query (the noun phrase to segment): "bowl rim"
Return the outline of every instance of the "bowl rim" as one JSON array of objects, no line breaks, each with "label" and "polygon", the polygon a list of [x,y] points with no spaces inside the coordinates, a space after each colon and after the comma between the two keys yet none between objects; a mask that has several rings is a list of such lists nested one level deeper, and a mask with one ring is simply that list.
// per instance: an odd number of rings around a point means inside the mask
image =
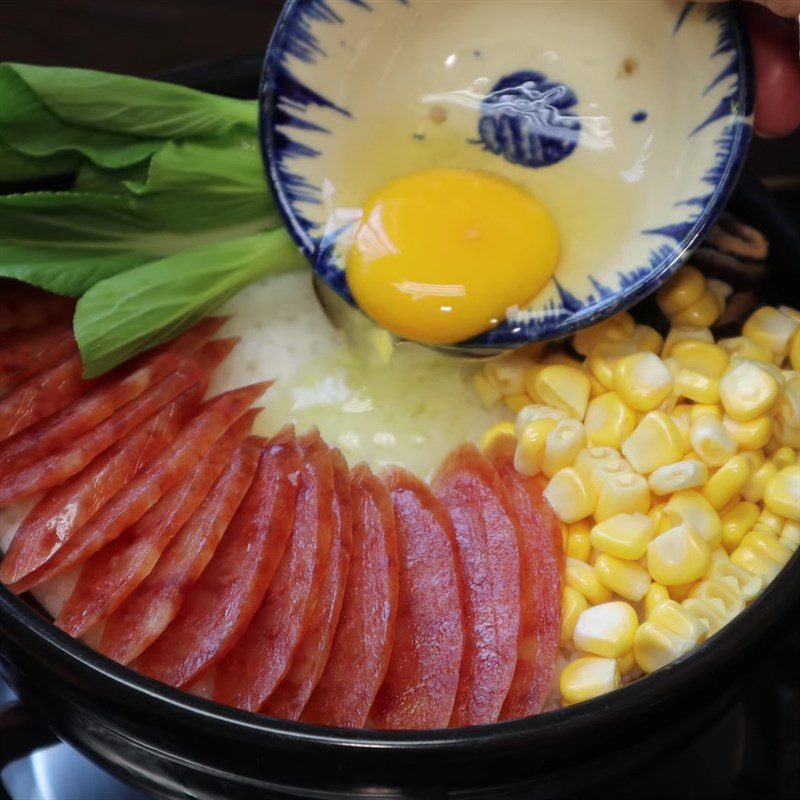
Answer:
[{"label": "bowl rim", "polygon": [[766,635],[796,601],[796,588],[800,581],[800,553],[799,549],[763,593],[722,629],[693,650],[664,667],[601,697],[528,717],[477,726],[428,730],[389,731],[336,728],[278,719],[233,708],[176,689],[119,664],[69,636],[5,586],[0,585],[0,640],[11,634],[15,642],[31,641],[49,670],[91,684],[101,679],[119,703],[141,706],[143,699],[156,709],[189,726],[213,723],[215,731],[223,737],[251,739],[253,744],[264,745],[277,741],[304,746],[311,743],[337,751],[365,749],[378,753],[389,751],[427,751],[442,755],[465,748],[488,745],[494,750],[521,744],[528,745],[565,742],[593,730],[601,718],[606,727],[672,702],[692,687],[691,675],[714,672],[722,664],[736,659],[756,641]]},{"label": "bowl rim", "polygon": [[[510,323],[507,319],[495,328],[451,346],[490,353],[518,347],[527,343],[561,338],[631,307],[653,292],[688,261],[727,204],[744,167],[753,131],[752,121],[755,93],[754,68],[750,43],[740,11],[732,4],[722,4],[714,10],[730,26],[735,38],[737,86],[736,109],[728,123],[735,124],[735,133],[712,192],[708,195],[692,226],[680,240],[669,246],[671,251],[634,282],[571,313],[542,324],[540,337],[525,335],[526,323]],[[286,45],[296,23],[294,16],[309,0],[285,0],[265,53],[259,88],[259,141],[268,182],[289,233],[320,279],[328,281],[314,267],[315,244],[297,215],[279,172],[276,140],[277,82]],[[331,287],[341,296],[338,287]]]}]

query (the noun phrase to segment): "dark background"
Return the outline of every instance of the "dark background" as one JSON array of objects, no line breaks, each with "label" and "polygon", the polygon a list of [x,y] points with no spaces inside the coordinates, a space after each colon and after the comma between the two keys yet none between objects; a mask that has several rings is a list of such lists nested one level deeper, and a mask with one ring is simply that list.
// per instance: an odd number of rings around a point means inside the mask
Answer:
[{"label": "dark background", "polygon": [[[163,75],[171,70],[199,64],[262,53],[284,0],[0,0],[0,60],[103,69],[147,76]],[[787,139],[756,141],[751,156],[751,167],[771,189],[796,195],[800,192],[800,133]]]}]

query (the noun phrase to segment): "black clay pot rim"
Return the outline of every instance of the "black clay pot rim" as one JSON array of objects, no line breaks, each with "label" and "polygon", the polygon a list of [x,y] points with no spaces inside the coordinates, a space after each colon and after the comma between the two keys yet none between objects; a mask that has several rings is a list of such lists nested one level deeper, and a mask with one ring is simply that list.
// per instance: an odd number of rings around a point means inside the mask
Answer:
[{"label": "black clay pot rim", "polygon": [[528,718],[482,726],[426,731],[384,731],[332,728],[274,719],[258,714],[236,710],[159,683],[118,664],[64,633],[5,587],[0,587],[0,627],[17,642],[23,642],[56,674],[61,673],[92,682],[102,681],[105,694],[112,688],[120,703],[141,707],[143,702],[150,704],[152,711],[195,726],[214,723],[216,735],[241,737],[263,746],[276,739],[336,748],[372,748],[378,750],[449,750],[456,747],[490,746],[494,749],[517,744],[532,746],[546,738],[548,743],[582,734],[601,720],[605,727],[628,717],[640,715],[658,705],[677,702],[681,694],[690,692],[698,680],[736,657],[767,633],[796,600],[800,574],[800,554],[799,550],[762,595],[712,638],[687,655],[660,670],[600,698]]}]

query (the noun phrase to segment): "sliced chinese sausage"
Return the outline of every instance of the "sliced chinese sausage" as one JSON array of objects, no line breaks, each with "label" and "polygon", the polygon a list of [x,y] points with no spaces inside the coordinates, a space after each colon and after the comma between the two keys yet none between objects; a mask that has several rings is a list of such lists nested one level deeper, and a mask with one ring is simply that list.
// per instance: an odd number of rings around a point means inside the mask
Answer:
[{"label": "sliced chinese sausage", "polygon": [[229,428],[191,471],[186,480],[176,484],[134,524],[88,559],[80,573],[76,584],[55,622],[60,627],[72,636],[80,636],[90,627],[107,616],[123,601],[150,572],[167,544],[198,507],[238,446],[248,435],[259,410],[251,409]]},{"label": "sliced chinese sausage", "polygon": [[226,657],[218,663],[214,694],[216,701],[252,711],[258,710],[270,695],[287,671],[292,658],[307,629],[328,564],[331,536],[333,492],[333,471],[331,453],[314,430],[299,440],[302,462],[292,532],[286,549],[259,608],[246,631]]},{"label": "sliced chinese sausage", "polygon": [[259,383],[221,394],[207,401],[167,447],[154,459],[144,467],[41,567],[11,587],[14,592],[25,591],[80,564],[138,520],[174,485],[194,466],[232,424],[245,413],[255,400],[265,392],[269,384]]},{"label": "sliced chinese sausage", "polygon": [[135,661],[135,667],[144,674],[174,686],[180,686],[193,681],[227,654],[243,634],[260,605],[285,549],[292,529],[299,479],[300,455],[293,433],[283,432],[263,446],[256,473],[246,495],[207,566],[188,593],[175,618],[157,640]]},{"label": "sliced chinese sausage", "polygon": [[141,466],[153,458],[171,442],[195,410],[199,401],[199,390],[190,388],[139,426],[73,478],[47,493],[40,499],[23,520],[0,566],[0,580],[8,584],[14,584],[38,569],[108,500],[124,487],[133,477]]},{"label": "sliced chinese sausage", "polygon": [[463,592],[466,637],[456,697],[450,725],[459,726],[491,723],[497,720],[514,675],[517,660],[520,617],[520,561],[518,524],[512,507],[495,469],[472,444],[465,444],[453,451],[438,470],[433,481],[434,493],[447,509],[454,523],[457,559]]},{"label": "sliced chinese sausage", "polygon": [[325,669],[300,718],[307,722],[344,727],[361,727],[365,725],[369,711],[386,672],[393,641],[398,599],[398,569],[396,531],[390,495],[384,484],[364,465],[359,465],[351,473],[353,520],[353,547],[342,609]]},{"label": "sliced chinese sausage", "polygon": [[[16,473],[43,458],[73,445],[76,438],[94,427],[183,365],[185,371],[197,368],[201,353],[188,360],[188,356],[200,348],[225,321],[219,318],[207,318],[170,343],[135,361],[131,367],[119,373],[112,373],[83,397],[68,407],[0,443],[0,486],[8,473]],[[0,498],[0,505],[10,501]],[[218,343],[210,343],[207,348],[213,345],[219,347]],[[210,354],[204,349],[206,359]]]},{"label": "sliced chinese sausage", "polygon": [[514,467],[515,438],[509,436],[496,438],[486,455],[497,470],[515,509],[522,533],[521,546],[521,620],[518,659],[513,680],[500,715],[501,721],[540,713],[549,693],[559,649],[561,626],[561,603],[564,560],[561,524],[542,494],[545,484],[541,477],[524,477]]},{"label": "sliced chinese sausage", "polygon": [[128,664],[153,643],[175,617],[187,593],[206,567],[251,483],[261,452],[261,440],[250,436],[239,448],[201,505],[169,544],[148,576],[105,622],[98,647],[99,651],[121,663]]},{"label": "sliced chinese sausage", "polygon": [[0,281],[0,332],[32,328],[37,327],[49,321],[71,319],[76,302],[71,298],[56,295],[18,282]]},{"label": "sliced chinese sausage", "polygon": [[352,518],[350,476],[345,459],[337,449],[332,449],[334,488],[331,545],[328,563],[306,633],[292,659],[289,670],[261,710],[264,714],[285,719],[298,719],[321,675],[327,661],[342,606],[352,547]]},{"label": "sliced chinese sausage", "polygon": [[76,351],[77,347],[69,323],[65,321],[48,324],[30,331],[22,331],[4,336],[0,349],[0,395],[12,387]]},{"label": "sliced chinese sausage", "polygon": [[383,477],[392,498],[397,534],[399,561],[399,601],[393,648],[386,675],[370,712],[370,722],[374,727],[389,729],[425,729],[446,727],[451,717],[455,699],[464,644],[462,601],[455,559],[455,532],[449,515],[427,486],[406,470],[396,468]]},{"label": "sliced chinese sausage", "polygon": [[115,442],[127,434],[144,419],[191,386],[198,385],[202,396],[214,369],[228,354],[237,340],[214,340],[203,346],[193,359],[159,381],[111,415],[50,456],[46,455],[25,467],[9,473],[0,479],[0,505],[18,500],[58,485],[77,473]]},{"label": "sliced chinese sausage", "polygon": [[77,353],[67,357],[55,365],[40,372],[20,384],[0,400],[0,442],[18,432],[66,407],[83,395],[93,386],[94,382],[82,379],[82,359]]}]

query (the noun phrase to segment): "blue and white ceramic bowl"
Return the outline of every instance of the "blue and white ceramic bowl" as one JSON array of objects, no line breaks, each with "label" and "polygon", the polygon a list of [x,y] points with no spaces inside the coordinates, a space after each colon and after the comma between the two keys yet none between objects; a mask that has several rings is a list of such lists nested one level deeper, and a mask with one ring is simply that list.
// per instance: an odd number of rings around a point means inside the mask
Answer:
[{"label": "blue and white ceramic bowl", "polygon": [[748,45],[732,4],[709,5],[660,0],[288,0],[270,45],[262,82],[262,139],[270,180],[292,234],[324,281],[352,303],[340,262],[364,202],[370,194],[397,176],[436,165],[490,170],[524,185],[547,205],[561,230],[563,252],[554,277],[526,308],[510,308],[505,322],[467,344],[489,350],[566,335],[631,305],[655,289],[684,262],[723,207],[742,166],[750,136],[753,93]]}]

